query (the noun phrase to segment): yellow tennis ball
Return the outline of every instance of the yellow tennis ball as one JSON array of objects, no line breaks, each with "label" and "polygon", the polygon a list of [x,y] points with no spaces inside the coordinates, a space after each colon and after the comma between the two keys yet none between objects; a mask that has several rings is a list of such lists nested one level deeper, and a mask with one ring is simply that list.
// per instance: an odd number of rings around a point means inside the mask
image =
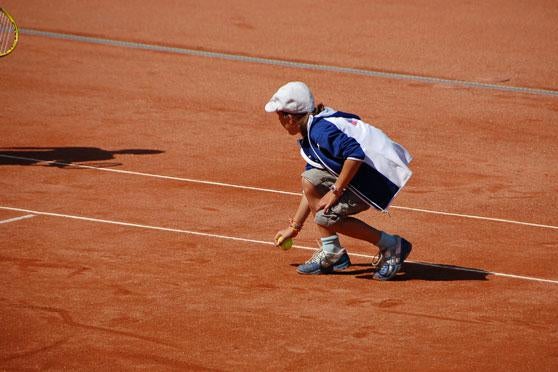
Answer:
[{"label": "yellow tennis ball", "polygon": [[285,250],[289,250],[293,246],[293,242],[292,238],[288,238],[288,239],[283,240],[280,245],[281,249]]}]

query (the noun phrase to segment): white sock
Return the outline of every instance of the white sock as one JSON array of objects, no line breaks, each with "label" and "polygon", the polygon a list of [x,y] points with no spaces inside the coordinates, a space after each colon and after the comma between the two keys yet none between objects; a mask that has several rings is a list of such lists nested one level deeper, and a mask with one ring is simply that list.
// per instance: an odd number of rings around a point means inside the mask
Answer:
[{"label": "white sock", "polygon": [[342,248],[340,244],[339,239],[337,235],[332,235],[332,236],[321,238],[322,247],[323,251],[327,252],[328,253],[335,254],[339,252]]}]

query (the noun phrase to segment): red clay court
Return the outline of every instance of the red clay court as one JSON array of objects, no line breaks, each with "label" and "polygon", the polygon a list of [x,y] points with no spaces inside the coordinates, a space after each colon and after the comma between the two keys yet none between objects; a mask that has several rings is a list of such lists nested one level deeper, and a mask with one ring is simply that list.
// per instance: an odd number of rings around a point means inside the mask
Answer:
[{"label": "red clay court", "polygon": [[[558,10],[554,1],[420,2],[347,1],[343,2],[201,1],[59,1],[50,6],[34,0],[3,1],[21,28],[20,43],[12,54],[0,60],[0,280],[0,370],[245,370],[558,371],[558,96]],[[297,205],[303,164],[296,143],[262,107],[279,86],[290,80],[306,81],[319,101],[340,110],[356,113],[411,150],[413,176],[386,216],[371,210],[360,216],[375,227],[403,235],[415,245],[412,253],[396,281],[373,281],[371,261],[376,250],[359,241],[341,238],[355,265],[338,275],[301,276],[294,269],[316,250],[317,229],[309,222],[288,253],[273,247],[274,233],[286,226]]]}]

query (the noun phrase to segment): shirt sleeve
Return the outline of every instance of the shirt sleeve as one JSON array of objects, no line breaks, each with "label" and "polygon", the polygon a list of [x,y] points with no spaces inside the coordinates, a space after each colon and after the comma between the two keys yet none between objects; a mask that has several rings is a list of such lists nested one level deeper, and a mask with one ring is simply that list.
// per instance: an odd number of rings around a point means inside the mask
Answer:
[{"label": "shirt sleeve", "polygon": [[348,136],[331,123],[324,120],[319,123],[322,127],[316,139],[316,142],[321,151],[328,154],[334,158],[341,160],[350,159],[363,161],[365,158],[365,154],[360,145],[354,138]]}]

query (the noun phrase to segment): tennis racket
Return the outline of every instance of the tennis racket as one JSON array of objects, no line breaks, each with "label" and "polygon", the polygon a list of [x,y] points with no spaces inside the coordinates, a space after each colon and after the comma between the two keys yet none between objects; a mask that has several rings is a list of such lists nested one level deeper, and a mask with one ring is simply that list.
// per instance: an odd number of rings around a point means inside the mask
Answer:
[{"label": "tennis racket", "polygon": [[14,50],[17,44],[19,36],[19,31],[17,26],[12,16],[4,9],[0,8],[0,57],[4,57],[10,53]]}]

